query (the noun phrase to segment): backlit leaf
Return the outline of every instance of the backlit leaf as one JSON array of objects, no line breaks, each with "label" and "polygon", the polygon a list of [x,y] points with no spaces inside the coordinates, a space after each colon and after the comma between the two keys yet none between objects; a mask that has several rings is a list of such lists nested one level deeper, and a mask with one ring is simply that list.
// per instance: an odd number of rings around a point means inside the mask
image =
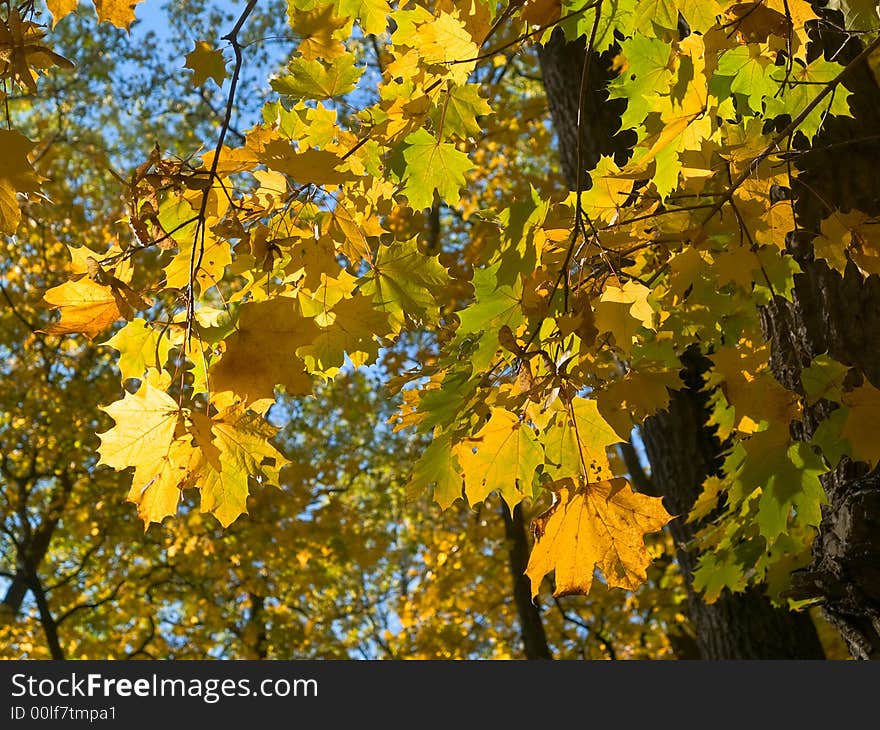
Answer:
[{"label": "backlit leaf", "polygon": [[543,576],[555,571],[555,596],[590,593],[595,569],[600,569],[607,585],[632,590],[645,580],[647,567],[651,559],[644,543],[644,535],[660,530],[670,518],[657,498],[634,493],[626,479],[617,478],[585,485],[569,479],[554,484],[556,499],[552,507],[533,523],[536,539],[526,572],[531,582],[533,597],[538,595]]},{"label": "backlit leaf", "polygon": [[204,41],[197,42],[193,51],[186,55],[186,62],[185,67],[193,70],[193,85],[202,87],[209,77],[219,86],[223,85],[226,75],[225,61],[221,50],[213,49],[210,44]]},{"label": "backlit leaf", "polygon": [[459,461],[465,476],[465,491],[469,504],[474,505],[483,501],[490,492],[498,490],[511,510],[531,491],[531,483],[537,468],[543,460],[543,454],[532,429],[520,421],[515,414],[500,408],[493,408],[488,422],[471,438],[464,441],[458,453]]},{"label": "backlit leaf", "polygon": [[319,332],[312,319],[303,317],[295,299],[281,297],[270,301],[247,303],[240,307],[236,331],[226,339],[226,349],[219,362],[211,368],[209,375],[212,388],[219,391],[228,390],[251,402],[273,397],[276,384],[282,386],[291,394],[311,393],[312,383],[306,371],[304,360],[296,355],[297,348],[311,343]]},{"label": "backlit leaf", "polygon": [[288,65],[288,74],[272,81],[271,86],[276,92],[289,97],[300,99],[327,99],[344,95],[354,90],[364,70],[355,66],[354,55],[345,54],[325,64],[318,60],[294,59]]},{"label": "backlit leaf", "polygon": [[465,174],[473,167],[467,155],[457,150],[454,144],[440,142],[425,129],[419,129],[405,139],[402,157],[405,164],[401,189],[413,209],[420,210],[433,205],[435,189],[441,198],[453,204],[459,198],[459,190],[465,183]]}]

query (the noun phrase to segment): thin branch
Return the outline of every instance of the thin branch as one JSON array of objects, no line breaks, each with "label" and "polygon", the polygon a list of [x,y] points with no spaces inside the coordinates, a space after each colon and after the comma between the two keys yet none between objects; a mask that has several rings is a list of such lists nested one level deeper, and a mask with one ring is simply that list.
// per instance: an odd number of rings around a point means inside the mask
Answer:
[{"label": "thin branch", "polygon": [[737,189],[751,176],[758,165],[775,151],[779,144],[795,131],[812,112],[848,75],[859,64],[867,59],[880,45],[880,36],[879,36],[840,71],[798,115],[780,132],[776,134],[763,150],[751,160],[742,173],[734,179],[723,196],[716,203],[712,208],[702,224],[704,226],[732,200]]},{"label": "thin branch", "polygon": [[[579,9],[560,17],[556,20],[524,34],[502,45],[471,58],[454,60],[447,63],[447,65],[453,65],[465,63],[475,63],[492,57],[535,36],[539,35],[548,30],[555,27],[568,20],[583,14],[588,10],[596,8],[597,12],[597,18],[594,22],[594,25],[598,25],[598,12],[603,0],[596,0],[595,2],[591,2]],[[482,43],[485,43],[491,35],[491,32]]]},{"label": "thin branch", "polygon": [[186,319],[186,343],[191,341],[193,323],[195,315],[195,280],[204,256],[205,242],[206,213],[211,190],[217,177],[219,162],[226,136],[229,131],[233,112],[236,92],[243,64],[242,46],[238,39],[238,34],[257,4],[257,0],[249,0],[231,31],[221,38],[230,42],[234,53],[235,61],[227,97],[226,107],[209,174],[209,179],[202,196],[190,265],[190,275],[186,295],[187,314]]},{"label": "thin branch", "polygon": [[9,306],[11,311],[15,317],[21,321],[32,333],[36,333],[38,328],[23,315],[19,311],[15,304],[12,300],[5,287],[0,282],[0,291]]}]

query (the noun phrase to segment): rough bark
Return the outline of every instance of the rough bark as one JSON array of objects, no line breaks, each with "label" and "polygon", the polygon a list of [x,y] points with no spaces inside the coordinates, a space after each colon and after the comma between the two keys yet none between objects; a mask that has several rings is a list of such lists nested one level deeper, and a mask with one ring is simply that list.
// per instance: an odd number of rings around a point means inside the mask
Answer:
[{"label": "rough bark", "polygon": [[[779,299],[763,313],[765,332],[772,345],[772,368],[777,378],[789,389],[800,390],[800,371],[822,352],[853,368],[854,382],[864,378],[880,388],[880,276],[863,277],[850,262],[843,276],[812,256],[813,233],[833,209],[857,209],[872,215],[880,214],[880,186],[876,162],[880,157],[880,89],[866,65],[850,74],[845,83],[854,93],[849,102],[855,118],[827,118],[810,151],[795,158],[800,174],[793,186],[799,230],[787,239],[787,247],[804,272],[796,276],[792,302]],[[839,630],[854,657],[862,659],[880,659],[880,474],[868,474],[865,465],[846,460],[823,479],[828,502],[809,568],[796,575],[795,596],[822,598],[825,615]],[[792,425],[796,438],[809,439],[820,422],[832,411],[835,405],[823,400],[805,410],[803,422]],[[858,53],[855,40],[838,55],[844,60]],[[835,53],[839,45],[833,37],[819,39]]]},{"label": "rough bark", "polygon": [[509,564],[513,585],[513,595],[520,623],[520,632],[526,660],[553,659],[552,653],[547,642],[540,610],[532,601],[530,582],[525,573],[528,561],[529,548],[521,505],[517,505],[511,514],[503,503],[500,508],[504,520],[509,556]]},{"label": "rough bark", "polygon": [[[622,164],[629,158],[629,148],[635,141],[635,134],[630,131],[619,133],[621,115],[627,103],[621,99],[609,100],[605,88],[613,52],[593,56],[586,82],[585,94],[581,94],[582,79],[586,56],[586,38],[567,43],[561,30],[557,27],[548,43],[538,48],[543,81],[558,143],[562,172],[573,188],[578,175],[578,157],[580,153],[582,188],[590,187],[585,174],[596,165],[601,155],[614,156],[617,163]],[[582,122],[578,127],[579,107],[582,101],[583,107],[580,114]]]},{"label": "rough bark", "polygon": [[[678,546],[678,559],[688,591],[690,617],[696,632],[701,655],[703,659],[825,658],[813,623],[808,616],[775,608],[765,596],[753,589],[738,595],[725,593],[713,604],[706,604],[692,588],[692,573],[697,555],[690,546],[695,527],[678,518],[669,526]],[[540,50],[539,55],[549,105],[559,140],[563,171],[570,186],[575,187],[578,180],[578,139],[582,147],[580,158],[584,167],[591,168],[602,154],[614,154],[619,163],[627,158],[627,136],[616,133],[619,126],[620,102],[608,102],[602,88],[608,77],[608,60],[595,55],[590,67],[589,92],[582,95],[580,91],[586,44],[583,39],[567,44],[559,33],[554,33],[549,43]],[[704,400],[697,387],[688,387],[673,394],[669,410],[647,421],[642,431],[650,460],[654,487],[673,514],[685,515],[697,497],[705,477],[717,468],[721,445],[705,425],[707,418]],[[585,108],[578,113],[582,100]]]}]

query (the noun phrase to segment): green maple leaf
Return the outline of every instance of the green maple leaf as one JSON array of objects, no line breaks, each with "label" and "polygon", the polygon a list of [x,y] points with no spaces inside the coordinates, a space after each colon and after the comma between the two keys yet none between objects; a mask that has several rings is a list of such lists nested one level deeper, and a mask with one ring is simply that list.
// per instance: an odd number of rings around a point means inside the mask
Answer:
[{"label": "green maple leaf", "polygon": [[842,11],[845,21],[845,26],[848,30],[861,31],[875,31],[880,25],[880,7],[875,0],[829,0],[827,8]]},{"label": "green maple leaf", "polygon": [[387,17],[391,10],[389,3],[385,0],[338,0],[337,6],[340,13],[358,19],[363,30],[369,34],[380,35],[385,32],[387,24]]},{"label": "green maple leaf", "polygon": [[419,402],[419,411],[426,414],[424,418],[419,425],[421,429],[428,430],[438,425],[444,426],[456,420],[465,409],[468,403],[473,397],[479,381],[471,378],[471,366],[466,364],[447,371],[439,389],[429,390],[422,393]]},{"label": "green maple leaf", "polygon": [[[617,28],[625,35],[630,35],[633,27],[633,16],[639,0],[603,0],[594,42],[594,49],[600,53],[616,42],[614,32]],[[574,40],[581,36],[590,37],[595,20],[595,9],[584,12],[584,4],[575,0],[562,0],[560,16],[568,19],[560,23],[567,39]]]},{"label": "green maple leaf", "polygon": [[420,251],[416,239],[403,242],[396,242],[379,248],[371,272],[359,280],[361,294],[372,297],[376,307],[387,315],[393,330],[398,333],[408,319],[416,321],[431,320],[438,309],[437,298],[443,289],[451,280],[447,271],[440,263],[437,256],[427,256]]},{"label": "green maple leaf", "polygon": [[[830,63],[820,58],[805,66],[795,61],[788,82],[792,88],[786,88],[781,95],[770,96],[766,98],[766,116],[771,117],[785,114],[794,119],[824,90],[825,86],[841,72],[843,67],[836,63]],[[836,88],[821,101],[799,125],[798,129],[811,143],[821,127],[826,114],[852,117],[847,99],[852,93],[839,83]],[[766,70],[768,80],[776,91],[786,78],[786,72],[784,67],[769,65]]]},{"label": "green maple leaf", "polygon": [[272,81],[271,86],[276,92],[293,98],[318,100],[341,96],[353,91],[364,70],[355,66],[355,57],[349,53],[327,62],[299,58],[293,59],[288,65],[288,74]]},{"label": "green maple leaf", "polygon": [[760,534],[770,545],[782,534],[790,531],[792,524],[817,527],[821,519],[821,506],[826,500],[824,490],[818,478],[828,470],[822,459],[807,443],[789,444],[788,429],[777,426],[754,434],[738,448],[735,456],[731,456],[727,468],[739,461],[731,480],[729,496],[734,503],[743,502],[753,495],[757,497],[756,523]]},{"label": "green maple leaf", "polygon": [[789,529],[789,520],[793,512],[798,523],[818,527],[821,520],[821,505],[827,501],[819,476],[827,471],[822,459],[805,443],[792,444],[784,455],[777,452],[779,459],[772,463],[765,462],[764,466],[772,471],[767,478],[760,498],[757,519],[760,532],[770,543]]},{"label": "green maple leaf", "polygon": [[407,498],[411,500],[416,498],[433,485],[434,489],[434,499],[442,509],[446,509],[457,499],[461,498],[464,481],[457,457],[453,454],[450,434],[435,437],[417,461],[406,487]]},{"label": "green maple leaf", "polygon": [[505,325],[515,331],[524,321],[522,309],[522,280],[516,276],[512,285],[499,282],[499,273],[501,262],[490,267],[475,270],[472,283],[475,293],[475,301],[457,313],[460,323],[453,346],[462,349],[469,343],[477,343],[468,356],[476,372],[488,367],[500,344],[498,340],[498,331]]},{"label": "green maple leaf", "polygon": [[626,60],[626,66],[621,74],[609,86],[609,99],[624,98],[628,100],[627,108],[621,116],[623,129],[637,127],[653,109],[658,96],[669,88],[673,76],[669,69],[670,45],[663,40],[641,36],[636,36],[621,43],[621,52]]},{"label": "green maple leaf", "polygon": [[[720,14],[723,8],[723,3],[718,2],[718,0],[675,0],[675,5],[680,13],[683,15],[693,31],[703,31],[714,25],[716,21],[716,16]],[[670,27],[675,30],[678,25],[674,25]]]},{"label": "green maple leaf", "polygon": [[849,442],[842,435],[850,410],[845,406],[835,410],[819,424],[812,436],[811,445],[818,446],[830,468],[836,468],[842,457],[850,455],[852,448]]},{"label": "green maple leaf", "polygon": [[736,47],[725,52],[719,59],[717,71],[718,76],[731,78],[730,90],[745,96],[751,111],[759,113],[763,111],[764,97],[772,97],[779,87],[773,82],[766,73],[766,68],[769,64],[769,59],[762,57],[754,45],[745,45]]},{"label": "green maple leaf", "polygon": [[643,0],[637,4],[633,17],[633,28],[647,34],[654,34],[654,25],[666,29],[676,29],[678,24],[678,0]]},{"label": "green maple leaf", "polygon": [[764,304],[772,300],[773,296],[780,296],[791,302],[794,285],[794,275],[802,272],[800,266],[793,257],[782,252],[775,246],[764,246],[755,253],[761,265],[755,272],[755,284],[754,291],[756,299],[760,304]]},{"label": "green maple leaf", "polygon": [[703,592],[705,602],[712,604],[726,587],[734,591],[742,591],[746,586],[747,580],[742,568],[728,550],[720,554],[712,553],[705,553],[700,557],[699,566],[694,572],[694,578],[693,585],[695,590]]},{"label": "green maple leaf", "polygon": [[843,379],[850,368],[838,362],[825,353],[814,358],[808,367],[801,372],[801,380],[808,403],[812,404],[823,398],[840,403],[842,395]]},{"label": "green maple leaf", "polygon": [[130,378],[140,379],[148,368],[162,369],[172,346],[169,338],[160,331],[148,325],[144,319],[136,318],[128,323],[103,344],[117,350],[120,354],[118,364],[123,382]]},{"label": "green maple leaf", "polygon": [[421,210],[433,206],[435,189],[443,200],[454,203],[458,201],[460,188],[465,185],[465,173],[471,169],[472,165],[467,155],[457,150],[453,144],[440,142],[425,129],[420,129],[405,138],[401,157],[403,165],[398,158],[395,167],[402,179],[401,192],[406,196],[410,206],[415,210]]},{"label": "green maple leaf", "polygon": [[483,129],[477,121],[477,117],[491,114],[492,110],[486,100],[479,95],[479,84],[469,84],[464,86],[457,86],[450,89],[445,98],[432,113],[432,120],[439,129],[441,116],[443,120],[443,136],[456,135],[462,138],[479,135]]}]

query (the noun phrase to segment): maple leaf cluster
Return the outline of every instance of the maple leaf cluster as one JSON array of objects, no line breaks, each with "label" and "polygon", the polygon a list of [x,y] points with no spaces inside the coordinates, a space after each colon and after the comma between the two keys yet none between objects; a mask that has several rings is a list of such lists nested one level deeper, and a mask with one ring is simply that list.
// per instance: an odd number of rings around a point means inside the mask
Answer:
[{"label": "maple leaf cluster", "polygon": [[[103,409],[116,423],[101,435],[100,464],[134,471],[129,496],[147,526],[177,513],[184,488],[198,489],[202,508],[227,526],[244,514],[252,484],[277,485],[288,460],[269,442],[276,431],[266,416],[279,393],[304,396],[343,371],[384,362],[416,332],[430,341],[388,380],[404,401],[393,428],[415,428],[431,440],[411,469],[410,496],[432,489],[442,508],[462,498],[472,507],[498,493],[511,511],[522,502],[552,505],[534,523],[535,544],[527,571],[536,595],[546,574],[555,573],[555,595],[589,591],[597,568],[609,586],[638,587],[652,558],[644,539],[672,519],[657,497],[635,492],[615,450],[680,387],[681,354],[695,343],[708,358],[712,423],[729,446],[721,473],[710,478],[691,518],[705,517],[722,503],[729,519],[701,536],[710,553],[695,577],[710,597],[771,569],[775,554],[804,554],[819,523],[824,495],[819,479],[844,456],[876,466],[880,457],[864,426],[877,418],[880,394],[868,381],[853,388],[846,366],[825,356],[813,359],[796,391],[774,379],[761,333],[760,308],[776,298],[790,299],[799,266],[785,242],[800,227],[790,195],[799,171],[789,161],[798,144],[811,144],[830,117],[850,115],[845,63],[808,52],[815,12],[805,0],[736,3],[629,0],[580,7],[540,1],[501,8],[486,2],[415,4],[289,0],[287,20],[298,41],[258,122],[229,144],[230,115],[246,55],[241,37],[256,4],[247,2],[232,31],[217,40],[199,40],[184,61],[194,87],[219,87],[228,98],[217,136],[185,162],[157,151],[124,182],[130,238],[72,247],[68,281],[46,291],[45,302],[61,314],[44,333],[110,337],[126,393]],[[544,117],[509,113],[517,99],[486,70],[514,62],[503,53],[549,40],[558,25],[569,39],[588,38],[587,51],[612,55],[608,99],[626,102],[620,124],[635,139],[626,159],[601,156],[590,171],[590,183],[569,191],[529,175],[523,152],[548,139]],[[862,211],[829,210],[812,241],[814,255],[842,273],[851,262],[865,278],[880,273],[877,220]],[[69,63],[43,46],[44,28],[11,12],[0,27],[0,77],[32,91],[40,74]],[[11,235],[20,223],[19,201],[40,191],[33,142],[14,130],[0,132],[0,229]],[[789,426],[819,397],[838,405],[809,444],[792,439]],[[134,2],[95,2],[99,18],[125,28],[134,19]],[[377,39],[377,67],[366,70],[364,36]],[[859,15],[851,19],[869,51],[874,38]],[[49,2],[55,24],[77,4]],[[745,556],[736,546],[758,538],[763,548]]]}]

